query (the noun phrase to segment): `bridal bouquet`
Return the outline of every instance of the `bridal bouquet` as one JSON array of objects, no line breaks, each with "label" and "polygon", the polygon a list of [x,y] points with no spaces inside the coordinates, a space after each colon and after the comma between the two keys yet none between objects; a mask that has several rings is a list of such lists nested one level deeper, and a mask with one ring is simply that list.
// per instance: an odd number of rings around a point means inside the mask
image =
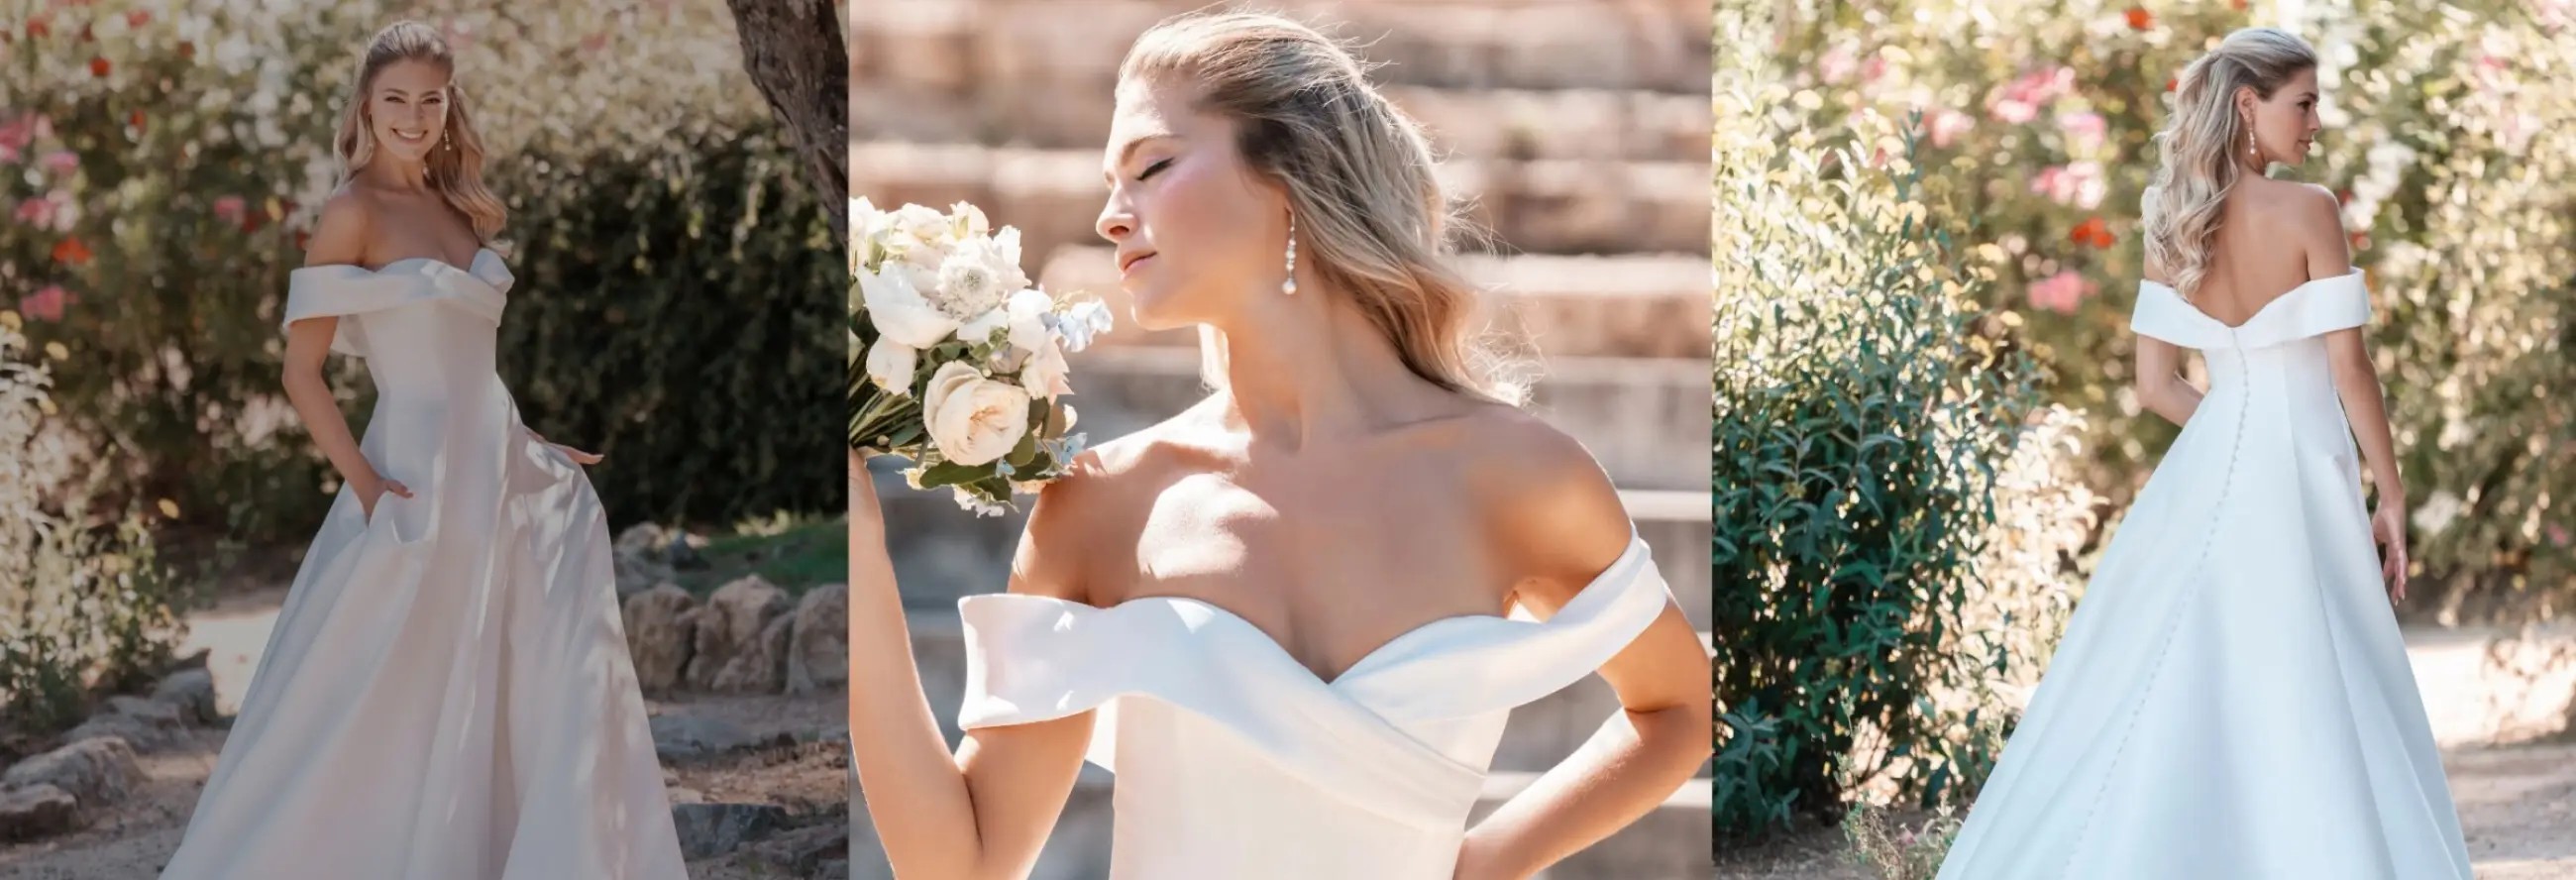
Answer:
[{"label": "bridal bouquet", "polygon": [[852,200],[849,226],[852,282],[848,297],[850,445],[866,454],[891,454],[913,461],[905,476],[915,488],[951,487],[960,506],[985,516],[1012,510],[1012,491],[1035,492],[1039,485],[1060,475],[1084,446],[1084,436],[1070,433],[1077,413],[1059,399],[1070,392],[1066,353],[1080,351],[1111,325],[1108,309],[1096,299],[1059,299],[1033,287],[1020,267],[1019,230],[1005,226],[996,234],[979,208],[960,201],[946,214],[913,203],[888,213],[861,199]]}]

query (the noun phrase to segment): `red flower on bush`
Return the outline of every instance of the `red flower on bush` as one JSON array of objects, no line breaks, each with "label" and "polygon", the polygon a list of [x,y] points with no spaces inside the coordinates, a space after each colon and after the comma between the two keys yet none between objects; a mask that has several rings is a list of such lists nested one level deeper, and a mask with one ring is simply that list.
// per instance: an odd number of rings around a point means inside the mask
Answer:
[{"label": "red flower on bush", "polygon": [[184,59],[193,59],[195,51],[193,41],[183,40],[178,44],[179,55]]},{"label": "red flower on bush", "polygon": [[2142,31],[2152,29],[2154,22],[2153,14],[2142,7],[2134,6],[2126,9],[2125,14],[2127,22],[2132,29]]},{"label": "red flower on bush", "polygon": [[146,118],[144,112],[138,109],[131,112],[129,116],[129,122],[139,136],[146,128]]},{"label": "red flower on bush", "polygon": [[109,76],[111,69],[111,63],[103,57],[93,57],[89,64],[90,70],[94,77],[103,78]]},{"label": "red flower on bush", "polygon": [[148,10],[135,10],[127,13],[127,20],[131,28],[140,28],[148,24],[152,17]]},{"label": "red flower on bush", "polygon": [[58,262],[77,267],[87,264],[93,257],[92,251],[75,237],[66,237],[53,248],[52,257]]},{"label": "red flower on bush", "polygon": [[2087,245],[2099,249],[2107,249],[2116,243],[2116,237],[2108,230],[2106,221],[2098,215],[2088,219],[2073,229],[2069,234],[2070,241],[2082,245]]},{"label": "red flower on bush", "polygon": [[47,20],[40,16],[31,18],[27,23],[26,28],[27,37],[32,40],[45,38],[50,35],[50,26]]}]

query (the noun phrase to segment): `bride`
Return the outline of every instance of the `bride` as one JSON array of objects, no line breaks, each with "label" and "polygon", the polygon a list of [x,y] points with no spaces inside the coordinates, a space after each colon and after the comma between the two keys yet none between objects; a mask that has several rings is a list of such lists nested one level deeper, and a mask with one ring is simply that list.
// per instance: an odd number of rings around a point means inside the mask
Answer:
[{"label": "bride", "polygon": [[[513,277],[489,244],[503,222],[503,204],[479,182],[484,155],[447,46],[426,24],[402,21],[379,32],[365,50],[335,144],[345,180],[323,207],[303,268],[292,271],[286,309],[286,394],[344,482],[292,585],[258,669],[179,848],[162,874],[166,880],[270,878],[427,880],[686,877],[642,701],[621,633],[604,512],[580,466],[600,457],[546,441],[524,426],[495,371],[495,335]],[[379,395],[363,439],[354,439],[321,374],[328,352],[365,358]]]},{"label": "bride", "polygon": [[[2184,426],[2106,552],[2046,674],[1940,870],[1942,880],[2013,878],[2460,878],[2472,875],[2452,799],[2389,603],[2406,596],[2405,497],[2378,380],[2362,338],[2370,307],[2361,272],[2353,268],[2335,197],[2320,186],[2265,178],[2270,163],[2301,164],[2319,131],[2317,57],[2306,43],[2278,29],[2239,30],[2181,74],[2173,118],[2160,136],[2162,165],[2145,198],[2147,272],[2131,324],[2138,335],[2137,397],[2145,407]],[[2201,350],[2211,379],[2205,394],[2177,377],[2180,348]],[[2367,515],[2358,470],[2366,464],[2379,495]]]},{"label": "bride", "polygon": [[[1116,772],[1111,878],[1525,878],[1653,810],[1711,754],[1710,663],[1601,470],[1578,444],[1506,402],[1465,339],[1474,294],[1443,260],[1444,199],[1422,134],[1363,78],[1359,63],[1336,43],[1284,18],[1185,14],[1142,35],[1121,68],[1098,231],[1113,243],[1137,323],[1148,329],[1200,325],[1213,394],[1176,417],[1088,452],[1036,498],[1004,593],[961,600],[969,662],[959,750],[949,753],[915,672],[874,487],[852,454],[851,735],[856,767],[887,855],[900,877],[1019,877],[1030,871],[1086,758]],[[1625,704],[1577,754],[1472,829],[1465,827],[1510,710],[1599,670]]]}]

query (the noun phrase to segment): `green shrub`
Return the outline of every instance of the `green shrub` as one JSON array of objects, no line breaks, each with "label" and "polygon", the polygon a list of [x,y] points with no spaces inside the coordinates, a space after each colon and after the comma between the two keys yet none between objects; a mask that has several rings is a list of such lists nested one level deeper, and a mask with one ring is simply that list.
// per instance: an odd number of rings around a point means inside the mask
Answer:
[{"label": "green shrub", "polygon": [[[1996,741],[1969,734],[2013,709],[1994,684],[2036,670],[2034,645],[1989,622],[2060,623],[2071,601],[2066,563],[2084,524],[2080,500],[2047,488],[2073,449],[2071,414],[2040,406],[2038,370],[2012,334],[2013,321],[1978,306],[1990,278],[1958,245],[1924,190],[1918,131],[1879,117],[1828,149],[1780,108],[1796,105],[1755,62],[1737,78],[1721,72],[1716,117],[1716,347],[1712,443],[1714,629],[1720,639],[1714,692],[1726,710],[1716,824],[1728,836],[1776,830],[1796,814],[1836,817],[1853,798],[1952,801],[1991,767]],[[1721,41],[1765,45],[1749,23],[1720,14]]]}]

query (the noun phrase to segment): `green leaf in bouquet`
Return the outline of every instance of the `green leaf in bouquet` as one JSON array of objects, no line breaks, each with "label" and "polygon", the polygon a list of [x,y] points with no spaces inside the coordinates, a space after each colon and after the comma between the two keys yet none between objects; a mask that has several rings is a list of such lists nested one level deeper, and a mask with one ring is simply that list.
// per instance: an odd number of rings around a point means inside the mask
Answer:
[{"label": "green leaf in bouquet", "polygon": [[891,433],[889,441],[890,445],[898,448],[912,444],[920,440],[924,432],[923,425],[918,421],[914,421],[907,424]]},{"label": "green leaf in bouquet", "polygon": [[921,488],[927,489],[945,486],[969,485],[990,475],[990,467],[985,465],[965,465],[952,462],[938,462],[925,468],[919,481]]},{"label": "green leaf in bouquet", "polygon": [[1025,468],[1038,452],[1039,437],[1037,431],[1024,431],[1023,435],[1015,446],[1004,459],[1016,470]]}]

